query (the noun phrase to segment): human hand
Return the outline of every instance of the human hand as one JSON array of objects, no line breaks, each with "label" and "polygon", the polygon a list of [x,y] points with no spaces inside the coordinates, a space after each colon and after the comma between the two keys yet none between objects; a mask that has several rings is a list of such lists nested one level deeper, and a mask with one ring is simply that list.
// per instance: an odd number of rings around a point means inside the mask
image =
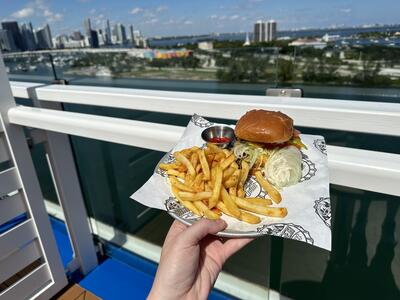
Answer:
[{"label": "human hand", "polygon": [[227,224],[221,219],[214,221],[206,219],[202,219],[189,227],[175,220],[168,233],[163,246],[160,262],[153,285],[152,289],[148,297],[149,300],[158,299],[207,299],[208,296],[226,260],[252,240],[251,238],[237,239],[229,239],[224,242],[218,237],[211,235],[223,230],[226,228]]}]

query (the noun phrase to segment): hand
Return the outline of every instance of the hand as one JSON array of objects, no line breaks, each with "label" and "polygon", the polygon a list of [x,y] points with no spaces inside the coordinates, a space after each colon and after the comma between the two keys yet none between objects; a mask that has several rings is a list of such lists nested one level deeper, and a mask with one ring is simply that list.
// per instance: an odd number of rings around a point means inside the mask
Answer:
[{"label": "hand", "polygon": [[248,238],[244,239],[230,239],[223,243],[218,237],[210,235],[226,229],[227,224],[221,219],[214,221],[206,219],[202,219],[189,227],[175,220],[166,237],[162,251],[161,258],[152,289],[149,295],[148,299],[207,299],[210,292],[226,260],[236,252],[250,242],[252,239]]}]

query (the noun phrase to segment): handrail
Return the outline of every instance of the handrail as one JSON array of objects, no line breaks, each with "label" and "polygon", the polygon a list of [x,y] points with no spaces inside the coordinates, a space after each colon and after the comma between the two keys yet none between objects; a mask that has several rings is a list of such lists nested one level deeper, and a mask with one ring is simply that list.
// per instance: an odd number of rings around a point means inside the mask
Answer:
[{"label": "handrail", "polygon": [[400,136],[400,104],[390,103],[320,99],[258,96],[178,92],[150,90],[105,87],[83,86],[42,85],[30,83],[10,82],[15,97],[29,98],[29,94],[26,90],[30,88],[35,88],[37,99],[47,101],[99,106],[189,115],[196,113],[206,117],[237,119],[246,111],[257,107],[266,109],[279,110],[291,116],[298,126],[379,134],[385,135]]},{"label": "handrail", "polygon": [[[183,127],[131,120],[69,112],[20,106],[9,110],[8,115],[11,123],[90,138],[161,151],[168,151],[175,145],[183,132]],[[371,191],[400,196],[398,185],[400,181],[400,155],[334,146],[328,146],[328,159],[330,171],[331,183]]]}]

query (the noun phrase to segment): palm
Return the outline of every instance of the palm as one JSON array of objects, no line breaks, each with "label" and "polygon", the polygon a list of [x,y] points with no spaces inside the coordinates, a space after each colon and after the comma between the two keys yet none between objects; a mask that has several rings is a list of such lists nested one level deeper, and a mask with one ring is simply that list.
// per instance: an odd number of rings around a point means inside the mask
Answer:
[{"label": "palm", "polygon": [[215,282],[224,263],[229,257],[245,245],[251,241],[251,239],[232,239],[228,240],[224,243],[217,237],[209,234],[214,234],[221,230],[225,229],[227,223],[207,220],[201,220],[190,228],[183,224],[176,221],[172,224],[164,243],[162,255],[154,286],[159,287],[152,290],[152,294],[163,293],[163,297],[159,294],[159,299],[168,299],[167,295],[174,295],[171,299],[181,298],[194,299],[206,299]]},{"label": "palm", "polygon": [[[181,257],[185,257],[180,261],[188,266],[187,273],[183,272],[183,276],[187,279],[188,285],[187,295],[196,296],[197,299],[205,299],[216,280],[221,269],[226,260],[234,253],[250,241],[252,239],[231,239],[223,243],[221,239],[213,235],[208,235],[197,244],[187,248],[185,250]],[[175,221],[171,228],[170,232],[165,242],[167,242],[172,234],[173,239],[183,231],[186,230],[187,226]]]}]

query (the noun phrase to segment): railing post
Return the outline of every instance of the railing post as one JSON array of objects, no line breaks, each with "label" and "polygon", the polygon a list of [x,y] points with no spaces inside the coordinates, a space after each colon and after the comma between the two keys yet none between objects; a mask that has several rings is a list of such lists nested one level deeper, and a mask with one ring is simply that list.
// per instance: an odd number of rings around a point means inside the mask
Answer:
[{"label": "railing post", "polygon": [[[74,252],[74,257],[72,262],[70,262],[70,267],[72,271],[77,264],[79,268],[84,275],[88,273],[98,265],[96,250],[93,241],[93,239],[81,189],[70,142],[68,135],[49,131],[45,132],[46,137],[45,147],[48,157],[49,166],[56,190],[58,199],[63,210],[70,239]],[[28,90],[29,96],[33,101],[35,106],[60,110],[62,109],[61,104],[57,103],[40,102],[37,98],[34,88]]]}]

